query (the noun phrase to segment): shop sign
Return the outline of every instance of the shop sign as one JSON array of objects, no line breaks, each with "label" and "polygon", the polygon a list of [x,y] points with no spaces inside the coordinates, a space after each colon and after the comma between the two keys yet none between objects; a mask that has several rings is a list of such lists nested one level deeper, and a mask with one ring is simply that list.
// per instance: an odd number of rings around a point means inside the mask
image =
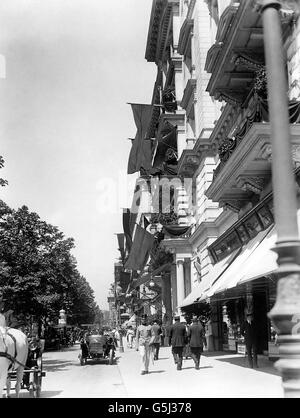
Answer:
[{"label": "shop sign", "polygon": [[246,346],[243,344],[238,344],[237,347],[237,353],[240,354],[241,354],[245,355],[246,353]]}]

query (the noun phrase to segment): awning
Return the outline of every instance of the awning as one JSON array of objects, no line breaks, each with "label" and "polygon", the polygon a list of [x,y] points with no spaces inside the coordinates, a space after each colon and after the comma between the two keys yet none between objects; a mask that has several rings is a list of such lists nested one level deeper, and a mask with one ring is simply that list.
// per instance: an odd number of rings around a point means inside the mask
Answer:
[{"label": "awning", "polygon": [[228,268],[238,255],[242,249],[239,248],[217,263],[212,267],[210,272],[205,276],[204,276],[202,280],[192,291],[183,301],[179,306],[181,308],[192,304],[196,302],[202,295],[204,293],[215,283],[223,272]]},{"label": "awning", "polygon": [[274,248],[277,240],[277,234],[274,228],[272,228],[262,242],[248,259],[244,267],[244,272],[236,284],[239,285],[251,281],[263,276],[266,276],[272,273],[278,268],[277,261],[277,254],[270,248]]},{"label": "awning", "polygon": [[[225,290],[236,286],[241,277],[246,271],[246,266],[250,267],[252,256],[256,250],[272,230],[274,235],[274,228],[273,226],[268,229],[260,232],[242,248],[242,250],[238,256],[225,272],[219,278],[206,292],[202,294],[200,300],[204,300],[211,297],[215,294],[220,292],[224,292]],[[262,270],[264,271],[265,267],[265,263],[263,263]],[[249,269],[249,273],[251,277],[251,274]]]}]

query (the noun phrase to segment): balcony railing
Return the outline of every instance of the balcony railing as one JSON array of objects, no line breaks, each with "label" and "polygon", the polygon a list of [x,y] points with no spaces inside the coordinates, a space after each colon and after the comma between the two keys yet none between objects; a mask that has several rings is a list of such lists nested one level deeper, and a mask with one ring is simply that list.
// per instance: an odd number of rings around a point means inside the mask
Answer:
[{"label": "balcony railing", "polygon": [[[220,145],[218,149],[220,162],[216,169],[214,171],[214,179],[218,176],[229,159],[235,150],[243,140],[246,135],[254,123],[262,123],[269,122],[269,116],[268,103],[267,99],[263,96],[256,94],[253,101],[251,105],[250,112],[247,116],[239,125],[236,130],[234,135],[230,138],[226,138]],[[290,123],[295,124],[300,123],[300,101],[289,101],[289,109]]]}]

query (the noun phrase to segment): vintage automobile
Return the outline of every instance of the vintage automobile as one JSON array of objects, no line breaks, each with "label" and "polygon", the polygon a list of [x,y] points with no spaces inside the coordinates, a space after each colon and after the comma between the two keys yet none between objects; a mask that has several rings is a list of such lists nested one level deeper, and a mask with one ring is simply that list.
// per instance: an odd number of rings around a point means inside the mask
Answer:
[{"label": "vintage automobile", "polygon": [[83,338],[81,342],[81,352],[78,357],[81,365],[87,364],[87,359],[106,359],[111,366],[114,362],[116,346],[116,342],[115,338],[111,335],[107,336],[102,334],[92,334]]}]

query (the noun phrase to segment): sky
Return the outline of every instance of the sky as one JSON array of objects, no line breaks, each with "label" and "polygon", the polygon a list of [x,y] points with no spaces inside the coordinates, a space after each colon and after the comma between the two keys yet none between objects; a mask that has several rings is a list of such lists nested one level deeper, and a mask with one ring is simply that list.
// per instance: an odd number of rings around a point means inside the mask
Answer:
[{"label": "sky", "polygon": [[119,255],[116,233],[122,232],[122,207],[131,207],[131,197],[136,175],[127,176],[127,164],[131,143],[127,138],[134,138],[136,131],[131,108],[126,102],[150,104],[156,75],[155,65],[144,60],[152,0],[0,0],[0,154],[5,158],[5,168],[1,170],[1,176],[9,181],[9,186],[0,189],[0,198],[15,209],[25,204],[43,220],[59,227],[66,237],[74,237],[76,246],[73,253],[77,260],[80,273],[85,276],[95,293],[95,298],[101,309],[108,309],[107,298],[110,285],[113,281],[114,262]]}]

